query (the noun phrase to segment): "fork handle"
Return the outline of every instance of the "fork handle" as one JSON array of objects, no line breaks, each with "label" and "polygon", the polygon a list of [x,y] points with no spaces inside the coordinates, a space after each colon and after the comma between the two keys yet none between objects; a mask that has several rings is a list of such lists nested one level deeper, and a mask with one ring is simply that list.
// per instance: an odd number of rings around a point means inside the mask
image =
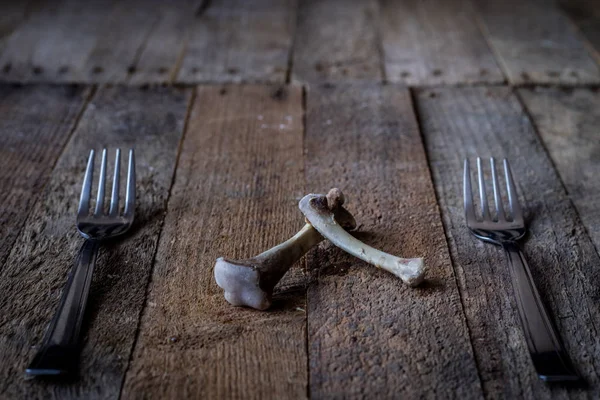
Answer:
[{"label": "fork handle", "polygon": [[534,282],[527,262],[518,244],[514,242],[507,242],[502,244],[507,256],[511,274],[513,286],[521,322],[533,364],[540,378],[545,381],[566,381],[579,380],[578,376],[571,366],[565,351],[561,344],[557,333],[542,302]]},{"label": "fork handle", "polygon": [[47,330],[41,347],[26,370],[26,374],[35,376],[46,375],[66,375],[73,374],[77,369],[79,354],[79,337],[80,333],[99,246],[99,241],[85,240],[80,249],[62,295],[59,307]]}]

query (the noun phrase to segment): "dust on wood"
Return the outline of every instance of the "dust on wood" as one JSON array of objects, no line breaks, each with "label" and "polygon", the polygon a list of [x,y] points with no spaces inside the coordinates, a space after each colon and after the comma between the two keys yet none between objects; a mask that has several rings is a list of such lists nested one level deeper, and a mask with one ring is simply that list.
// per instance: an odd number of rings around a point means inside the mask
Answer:
[{"label": "dust on wood", "polygon": [[123,395],[127,398],[143,395],[159,398],[302,398],[306,396],[307,374],[304,279],[298,267],[293,268],[275,291],[273,308],[267,312],[233,307],[227,303],[213,277],[213,266],[218,256],[240,259],[251,257],[289,238],[303,226],[304,220],[296,204],[304,192],[302,169],[302,93],[299,87],[280,88],[285,94],[278,99],[272,97],[273,89],[265,86],[199,87],[182,149],[155,264],[137,344],[126,379]]},{"label": "dust on wood", "polygon": [[434,0],[419,0],[397,1],[385,0],[382,4],[381,17],[381,27],[387,80],[394,82],[400,82],[410,85],[431,85],[484,82],[489,83],[504,82],[504,77],[475,21],[475,16],[470,2],[465,0],[438,1]]},{"label": "dust on wood", "polygon": [[425,284],[418,288],[410,288],[397,277],[346,254],[325,242],[307,256],[307,269],[311,276],[307,297],[311,398],[396,398],[436,397],[481,398],[481,389],[463,312],[424,151],[408,91],[398,86],[364,85],[311,87],[307,94],[306,169],[307,192],[324,193],[334,186],[342,189],[346,197],[345,207],[355,216],[359,227],[356,237],[377,248],[402,257],[424,257],[428,268]]},{"label": "dust on wood", "polygon": [[[2,309],[0,316],[0,398],[114,398],[118,397],[136,334],[165,207],[185,118],[190,92],[171,89],[141,90],[121,87],[100,90],[90,101],[73,136],[59,160],[40,199],[33,208],[0,275],[0,302]],[[75,227],[75,217],[83,175],[89,150],[103,147],[110,149],[109,162],[114,156],[114,149],[135,147],[137,190],[136,219],[130,233],[124,239],[102,245],[94,276],[87,310],[79,380],[68,384],[39,381],[24,382],[24,369],[32,358],[55,311],[69,271],[82,240]]]},{"label": "dust on wood", "polygon": [[297,0],[261,0],[250,2],[243,0],[224,0],[212,2],[197,20],[190,32],[177,81],[184,83],[211,82],[284,82],[287,74],[288,62],[296,18]]},{"label": "dust on wood", "polygon": [[379,8],[376,0],[310,0],[299,2],[298,18],[293,53],[293,79],[302,82],[368,81],[382,81],[382,71],[379,36],[378,38]]},{"label": "dust on wood", "polygon": [[[476,87],[460,89],[444,88],[417,91],[418,111],[440,207],[465,310],[485,395],[492,398],[582,398],[597,397],[600,393],[599,364],[596,356],[600,351],[600,343],[597,338],[597,326],[600,319],[599,289],[596,283],[600,278],[600,259],[563,188],[550,160],[517,98],[508,87]],[[466,228],[463,208],[462,181],[463,160],[468,157],[473,163],[477,156],[483,156],[486,175],[490,180],[489,157],[509,158],[520,201],[525,212],[528,235],[523,247],[534,280],[573,362],[589,386],[585,389],[549,385],[539,379],[532,365],[520,324],[508,268],[501,249],[477,240]]]},{"label": "dust on wood", "polygon": [[129,75],[129,84],[158,83],[170,83],[174,81],[178,72],[187,44],[189,33],[196,19],[195,11],[199,6],[200,0],[172,0],[168,2],[160,2],[157,6],[159,19],[155,23],[139,54],[134,72]]},{"label": "dust on wood", "polygon": [[546,148],[549,152],[570,197],[578,211],[581,219],[596,247],[600,252],[600,136],[598,131],[600,124],[600,93],[596,90],[581,88],[570,90],[554,88],[519,89],[519,94],[531,114]]},{"label": "dust on wood", "polygon": [[22,86],[10,85],[0,85],[0,109],[2,113],[0,120],[0,135],[2,142],[0,146],[0,186],[2,194],[0,199],[0,271],[30,211],[49,178],[52,169],[69,138],[89,91],[79,87]]},{"label": "dust on wood", "polygon": [[512,84],[553,83],[586,84],[600,82],[600,68],[594,61],[581,37],[573,25],[554,2],[542,0],[516,0],[494,1],[478,0],[477,9],[482,27],[505,72]]}]

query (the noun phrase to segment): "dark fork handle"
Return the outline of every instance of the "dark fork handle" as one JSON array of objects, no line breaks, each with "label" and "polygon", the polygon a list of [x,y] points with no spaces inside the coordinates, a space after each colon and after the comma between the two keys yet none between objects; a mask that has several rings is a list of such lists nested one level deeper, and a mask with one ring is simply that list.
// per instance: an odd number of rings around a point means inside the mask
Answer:
[{"label": "dark fork handle", "polygon": [[533,281],[527,262],[518,244],[514,242],[507,242],[502,244],[507,256],[519,313],[523,329],[527,342],[532,361],[540,378],[545,381],[566,381],[579,380],[578,376],[572,368],[560,341],[557,333],[543,305],[541,299]]},{"label": "dark fork handle", "polygon": [[45,334],[42,346],[25,372],[32,376],[49,375],[66,375],[73,374],[77,369],[79,354],[79,337],[96,259],[99,246],[99,241],[85,240],[79,252],[62,295],[59,307]]}]

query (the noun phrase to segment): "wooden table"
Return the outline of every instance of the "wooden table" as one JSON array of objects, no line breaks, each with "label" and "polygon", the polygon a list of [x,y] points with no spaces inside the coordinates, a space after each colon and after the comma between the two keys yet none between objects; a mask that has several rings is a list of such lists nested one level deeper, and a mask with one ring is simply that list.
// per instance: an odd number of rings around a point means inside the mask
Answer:
[{"label": "wooden table", "polygon": [[[66,0],[62,2],[3,2],[0,18],[0,251],[0,398],[242,398],[247,399],[322,398],[598,398],[600,394],[600,92],[600,2],[503,1],[462,1],[288,0],[154,1]],[[102,248],[90,296],[81,361],[81,377],[73,382],[26,381],[23,375],[57,306],[70,267],[81,240],[73,223],[88,150],[135,147],[137,156],[138,198],[136,222],[129,237]],[[465,227],[462,206],[462,161],[478,156],[511,159],[530,233],[524,247],[535,280],[570,356],[587,384],[573,387],[551,386],[538,380],[528,354],[502,252],[473,238]],[[426,283],[419,289],[408,288],[398,279],[323,242],[288,273],[277,288],[273,308],[266,312],[231,307],[214,281],[212,268],[218,255],[243,259],[291,237],[304,223],[296,203],[307,192],[326,192],[331,187],[342,188],[359,223],[359,238],[392,254],[426,257],[429,269]]]}]

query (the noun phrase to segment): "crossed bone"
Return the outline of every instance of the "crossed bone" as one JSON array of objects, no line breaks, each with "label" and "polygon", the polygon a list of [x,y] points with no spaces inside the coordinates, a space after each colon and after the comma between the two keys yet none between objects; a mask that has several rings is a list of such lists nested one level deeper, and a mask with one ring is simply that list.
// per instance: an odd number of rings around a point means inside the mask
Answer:
[{"label": "crossed bone", "polygon": [[356,228],[356,223],[352,215],[343,207],[344,195],[339,189],[333,188],[327,195],[310,194],[301,199],[299,207],[308,222],[296,235],[284,242],[252,258],[243,260],[231,260],[220,257],[216,261],[214,272],[217,284],[224,289],[225,299],[234,306],[245,306],[264,311],[271,306],[273,289],[290,267],[312,248],[326,238],[341,249],[365,261],[397,276],[410,286],[415,286],[423,281],[425,269],[422,258],[400,258],[370,247],[347,232]]}]

